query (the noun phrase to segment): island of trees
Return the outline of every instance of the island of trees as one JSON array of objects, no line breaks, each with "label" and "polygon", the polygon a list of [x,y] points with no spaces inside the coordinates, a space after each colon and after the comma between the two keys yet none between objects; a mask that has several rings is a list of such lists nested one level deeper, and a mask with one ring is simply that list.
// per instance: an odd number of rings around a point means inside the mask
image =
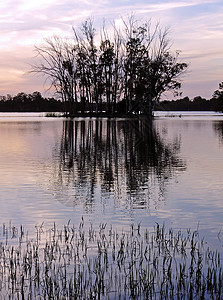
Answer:
[{"label": "island of trees", "polygon": [[113,116],[120,112],[131,115],[136,111],[151,117],[155,104],[164,92],[171,90],[176,94],[181,86],[179,77],[187,69],[187,64],[179,61],[179,52],[171,53],[170,49],[171,45],[167,29],[161,27],[159,23],[153,25],[150,20],[144,23],[138,22],[132,15],[126,22],[123,18],[121,27],[114,26],[109,31],[103,26],[98,35],[91,19],[86,20],[79,29],[73,29],[73,39],[66,39],[56,36],[45,40],[44,44],[35,48],[39,60],[32,68],[32,72],[43,75],[64,104],[67,112],[71,115],[87,113],[105,114]]},{"label": "island of trees", "polygon": [[170,50],[171,43],[168,34],[168,30],[161,27],[159,23],[153,25],[151,21],[143,23],[137,22],[132,15],[126,22],[123,18],[123,25],[119,29],[114,25],[108,32],[104,25],[98,36],[91,19],[86,20],[78,30],[73,29],[73,37],[68,39],[57,36],[47,39],[42,46],[34,47],[37,54],[37,62],[32,67],[32,72],[45,76],[48,83],[55,93],[54,98],[43,98],[39,91],[28,95],[22,92],[14,96],[0,96],[0,111],[37,112],[41,111],[54,112],[63,112],[68,116],[98,116],[112,116],[141,114],[151,117],[153,110],[202,110],[223,111],[223,83],[219,84],[219,90],[214,91],[212,99],[207,100],[199,96],[192,99],[186,97],[171,101],[160,101],[161,96],[167,91],[172,91],[174,95],[179,97],[181,85],[180,77],[187,68],[187,63],[179,62],[179,51],[173,54]]}]

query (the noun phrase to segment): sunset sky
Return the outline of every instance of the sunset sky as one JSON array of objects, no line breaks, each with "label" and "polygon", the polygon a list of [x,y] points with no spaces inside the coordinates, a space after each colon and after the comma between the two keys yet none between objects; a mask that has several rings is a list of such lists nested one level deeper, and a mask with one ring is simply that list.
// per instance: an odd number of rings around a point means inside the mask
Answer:
[{"label": "sunset sky", "polygon": [[44,38],[57,34],[64,36],[72,35],[72,26],[77,27],[90,16],[94,19],[96,26],[100,27],[104,19],[108,25],[113,21],[117,22],[122,17],[126,17],[133,12],[137,19],[144,20],[160,21],[161,25],[170,28],[170,37],[173,42],[172,51],[181,50],[180,59],[189,64],[188,72],[183,76],[182,96],[188,96],[192,98],[199,95],[208,99],[212,96],[213,92],[218,89],[218,85],[223,79],[223,0],[161,0],[157,1],[153,0],[125,0],[119,1],[113,0],[9,0],[3,0],[0,4],[0,95],[10,94],[14,95],[20,92],[31,93],[38,90],[45,96],[49,95],[46,91],[47,85],[44,86],[44,78],[28,74],[30,66],[34,60],[34,46],[43,43]]}]

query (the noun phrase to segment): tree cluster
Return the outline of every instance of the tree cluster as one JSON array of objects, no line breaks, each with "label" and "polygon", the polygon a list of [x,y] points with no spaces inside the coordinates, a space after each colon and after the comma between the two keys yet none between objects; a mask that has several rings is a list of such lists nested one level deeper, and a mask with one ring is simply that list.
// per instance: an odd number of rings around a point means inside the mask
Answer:
[{"label": "tree cluster", "polygon": [[154,27],[150,21],[140,24],[136,21],[134,17],[130,17],[128,21],[124,21],[120,29],[113,25],[112,34],[103,27],[99,35],[97,33],[91,20],[86,20],[79,30],[73,29],[74,34],[72,39],[63,39],[57,36],[46,39],[44,45],[35,48],[37,56],[40,60],[32,67],[32,72],[45,75],[50,84],[59,95],[62,101],[67,103],[66,107],[71,114],[76,113],[79,109],[83,112],[89,111],[101,112],[105,110],[109,114],[115,114],[117,111],[125,113],[131,113],[135,110],[147,114],[151,114],[154,103],[158,100],[164,91],[170,90],[177,91],[180,87],[179,75],[183,73],[187,67],[186,63],[177,62],[179,53],[171,54],[170,49],[171,44],[168,35],[168,30],[163,28],[157,23]]}]

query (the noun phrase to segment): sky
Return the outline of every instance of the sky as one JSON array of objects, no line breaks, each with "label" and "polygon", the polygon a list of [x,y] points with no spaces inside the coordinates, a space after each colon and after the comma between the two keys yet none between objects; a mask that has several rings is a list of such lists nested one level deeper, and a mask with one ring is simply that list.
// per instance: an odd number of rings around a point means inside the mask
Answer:
[{"label": "sky", "polygon": [[[55,35],[68,36],[72,35],[72,27],[77,28],[88,18],[93,18],[95,23],[99,24],[115,22],[132,14],[139,20],[146,20],[151,19],[153,23],[159,21],[162,27],[169,27],[169,37],[172,41],[172,52],[180,50],[180,61],[188,63],[189,67],[186,73],[181,77],[182,83],[182,97],[188,96],[192,99],[197,96],[201,96],[207,99],[211,98],[214,91],[218,89],[219,83],[223,81],[223,0],[217,0],[146,0],[71,0],[5,0],[0,2],[0,95],[15,95],[20,92],[31,93],[38,90],[45,96],[51,96],[44,78],[30,73],[31,65],[35,60],[34,47],[43,44],[45,38]],[[174,99],[172,94],[166,94],[167,99]]]}]

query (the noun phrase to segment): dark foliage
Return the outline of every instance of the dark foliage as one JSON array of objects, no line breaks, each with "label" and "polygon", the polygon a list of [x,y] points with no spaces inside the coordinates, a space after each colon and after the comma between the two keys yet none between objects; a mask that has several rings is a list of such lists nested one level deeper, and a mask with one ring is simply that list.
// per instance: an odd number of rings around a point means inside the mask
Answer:
[{"label": "dark foliage", "polygon": [[215,91],[212,98],[208,100],[197,95],[194,99],[190,100],[189,97],[185,97],[181,99],[169,101],[166,100],[156,104],[155,110],[170,111],[210,111],[223,112],[223,91],[222,91],[216,90],[218,91]]},{"label": "dark foliage", "polygon": [[43,98],[41,94],[42,93],[37,92],[31,93],[33,94],[27,94],[22,92],[17,94],[17,95],[13,97],[9,95],[7,96],[1,96],[0,99],[0,111],[3,112],[60,112],[64,111],[64,103],[53,98]]},{"label": "dark foliage", "polygon": [[[40,92],[33,92],[32,94],[28,94],[21,92],[16,95],[12,97],[11,95],[4,96],[0,96],[0,111],[3,112],[65,112],[69,110],[71,105],[73,106],[73,110],[77,112],[77,114],[81,114],[83,108],[82,103],[75,103],[63,102],[54,98],[43,98]],[[197,96],[191,100],[187,97],[172,101],[166,100],[160,102],[155,105],[154,109],[164,111],[210,111],[223,112],[223,92],[220,88],[214,92],[211,99],[207,99]],[[123,99],[116,104],[116,110],[117,114],[121,115],[126,114],[126,101],[127,100]],[[131,101],[132,108],[132,112],[139,113],[141,108],[139,103],[136,101]],[[85,110],[90,112],[91,108],[96,113],[96,104],[85,103]],[[107,103],[102,103],[100,107],[102,111],[106,111]],[[219,87],[222,85],[220,83]]]}]

